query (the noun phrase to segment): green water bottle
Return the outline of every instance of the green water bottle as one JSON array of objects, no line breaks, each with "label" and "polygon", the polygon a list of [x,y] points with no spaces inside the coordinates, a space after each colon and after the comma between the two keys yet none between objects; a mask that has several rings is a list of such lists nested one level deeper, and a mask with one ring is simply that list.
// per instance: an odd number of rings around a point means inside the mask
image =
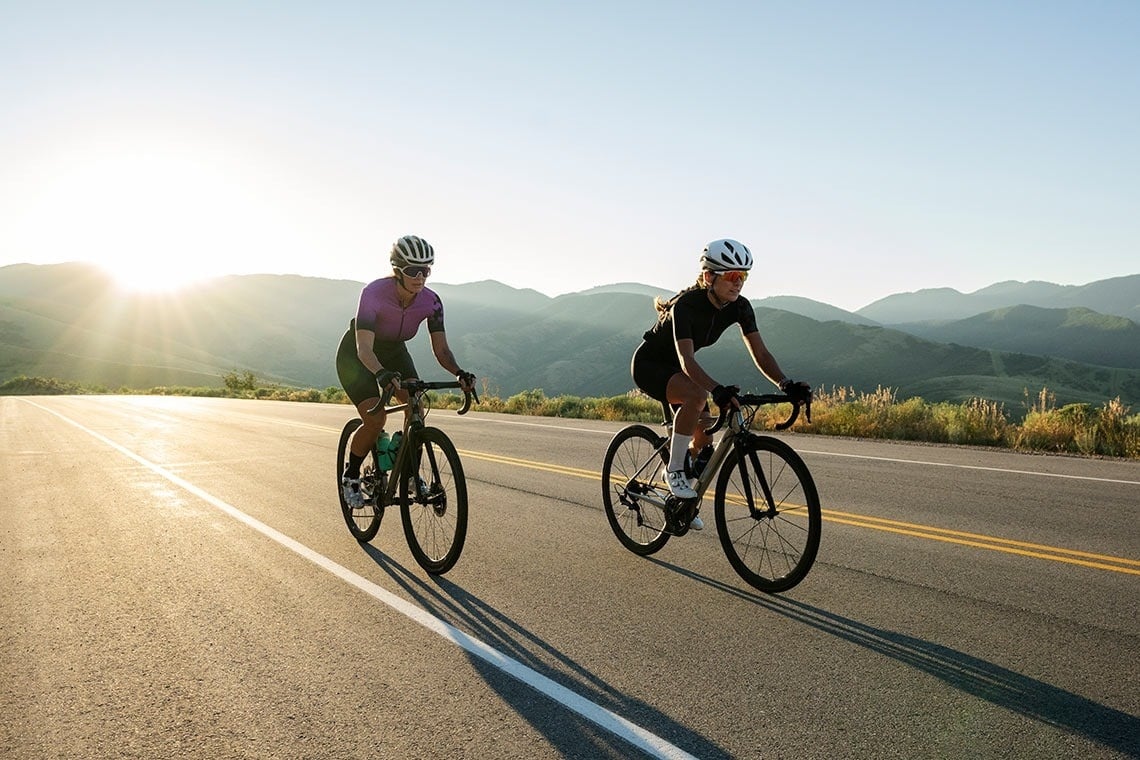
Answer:
[{"label": "green water bottle", "polygon": [[377,466],[381,471],[387,471],[391,469],[393,462],[393,457],[391,451],[391,439],[387,431],[382,430],[375,444],[375,454]]}]

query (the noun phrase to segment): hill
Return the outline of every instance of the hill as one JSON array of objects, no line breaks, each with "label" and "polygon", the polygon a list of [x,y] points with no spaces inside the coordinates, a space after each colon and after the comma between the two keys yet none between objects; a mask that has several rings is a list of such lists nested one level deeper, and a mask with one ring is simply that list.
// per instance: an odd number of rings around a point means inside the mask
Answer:
[{"label": "hill", "polygon": [[1098,281],[1078,286],[1065,286],[1037,281],[1024,282],[1010,281],[995,284],[967,295],[950,288],[926,289],[909,293],[893,294],[857,310],[857,314],[884,325],[894,325],[935,320],[957,320],[1012,306],[1027,305],[1053,309],[1082,307],[1140,322],[1140,274]]},{"label": "hill", "polygon": [[932,341],[1059,357],[1088,364],[1140,369],[1140,325],[1123,317],[1102,314],[1087,308],[1050,309],[1021,305],[994,310],[965,319],[946,323],[932,322],[895,325],[897,329]]},{"label": "hill", "polygon": [[[336,345],[347,325],[363,283],[286,275],[251,275],[218,278],[174,295],[146,297],[121,293],[95,269],[78,264],[0,266],[0,381],[19,375],[42,375],[80,382],[141,388],[163,385],[220,385],[223,373],[248,369],[266,380],[294,386],[323,388],[337,385],[333,361]],[[1097,404],[1119,395],[1128,404],[1140,403],[1140,371],[1134,368],[1101,366],[994,348],[978,348],[931,340],[875,324],[858,324],[841,310],[804,299],[781,297],[756,302],[761,332],[787,372],[819,386],[873,391],[879,386],[897,388],[901,398],[917,394],[930,401],[988,398],[1016,406],[1046,385],[1061,403],[1084,401]],[[449,341],[463,365],[486,380],[492,392],[503,396],[542,388],[549,395],[619,395],[632,389],[628,361],[641,336],[654,320],[653,296],[666,294],[656,289],[624,283],[553,298],[488,280],[458,285],[431,283],[444,300]],[[714,376],[752,388],[765,387],[738,339],[730,335],[700,355]],[[424,330],[409,345],[423,376],[440,376]],[[793,308],[811,312],[815,317],[791,312]],[[1119,333],[1126,342],[1135,333]]]}]

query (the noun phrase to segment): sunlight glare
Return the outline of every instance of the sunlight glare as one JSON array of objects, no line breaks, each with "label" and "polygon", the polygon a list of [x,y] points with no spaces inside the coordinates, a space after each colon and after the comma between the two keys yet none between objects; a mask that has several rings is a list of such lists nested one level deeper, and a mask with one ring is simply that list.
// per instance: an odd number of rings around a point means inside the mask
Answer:
[{"label": "sunlight glare", "polygon": [[272,215],[238,167],[216,151],[178,141],[143,141],[135,140],[75,148],[56,162],[55,171],[41,181],[38,221],[39,244],[69,251],[70,260],[90,261],[109,273],[121,287],[136,291],[168,292],[207,278],[235,271],[235,264],[252,251],[265,248],[265,230],[271,226]]}]

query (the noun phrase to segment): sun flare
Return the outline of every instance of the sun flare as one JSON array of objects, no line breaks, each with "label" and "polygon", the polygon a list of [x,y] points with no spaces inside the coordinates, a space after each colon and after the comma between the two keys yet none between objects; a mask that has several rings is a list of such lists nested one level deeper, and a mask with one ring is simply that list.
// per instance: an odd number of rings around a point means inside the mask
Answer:
[{"label": "sun flare", "polygon": [[251,180],[248,167],[219,151],[176,139],[156,140],[136,137],[74,147],[57,155],[38,179],[34,218],[28,224],[36,230],[37,244],[68,252],[68,259],[92,262],[108,273],[124,289],[149,292],[172,291],[214,276],[239,271],[252,252],[266,250],[267,237],[276,237],[274,217],[262,200],[268,191]]}]

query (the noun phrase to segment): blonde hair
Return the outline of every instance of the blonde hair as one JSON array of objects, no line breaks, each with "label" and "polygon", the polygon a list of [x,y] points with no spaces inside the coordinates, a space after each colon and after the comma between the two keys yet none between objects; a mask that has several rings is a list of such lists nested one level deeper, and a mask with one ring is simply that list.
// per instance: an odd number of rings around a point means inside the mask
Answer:
[{"label": "blonde hair", "polygon": [[687,287],[673,296],[664,300],[659,296],[655,297],[654,302],[654,307],[658,314],[659,318],[664,316],[672,307],[678,299],[687,293],[697,290],[703,290],[707,288],[704,278],[706,270],[702,270],[698,276],[694,284]]}]

